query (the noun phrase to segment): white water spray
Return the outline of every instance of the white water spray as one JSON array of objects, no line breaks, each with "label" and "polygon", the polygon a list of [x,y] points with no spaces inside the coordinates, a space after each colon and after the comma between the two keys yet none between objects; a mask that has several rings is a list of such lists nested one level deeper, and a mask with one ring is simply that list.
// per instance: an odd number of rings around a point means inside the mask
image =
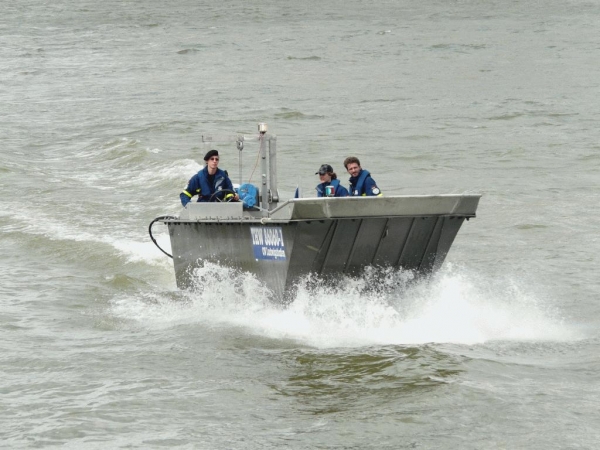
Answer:
[{"label": "white water spray", "polygon": [[369,284],[382,277],[367,273],[359,279],[345,278],[333,285],[323,280],[308,279],[299,284],[294,300],[286,306],[271,303],[268,291],[254,276],[209,263],[196,270],[197,289],[181,293],[182,302],[156,298],[151,302],[144,298],[114,300],[113,311],[116,315],[134,320],[144,327],[165,327],[187,324],[243,328],[249,334],[276,339],[289,339],[318,348],[371,346],[376,345],[416,345],[428,343],[454,343],[470,345],[494,341],[561,341],[574,339],[574,333],[564,325],[556,310],[514,281],[491,279],[446,268],[430,280],[412,283],[405,272],[385,272],[386,289],[375,289]]}]

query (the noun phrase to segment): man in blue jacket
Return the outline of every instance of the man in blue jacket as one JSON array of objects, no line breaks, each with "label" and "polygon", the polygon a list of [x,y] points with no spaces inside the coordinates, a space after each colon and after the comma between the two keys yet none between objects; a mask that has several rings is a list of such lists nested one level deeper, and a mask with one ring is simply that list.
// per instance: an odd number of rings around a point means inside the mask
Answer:
[{"label": "man in blue jacket", "polygon": [[187,205],[194,196],[198,196],[197,202],[209,202],[239,200],[238,194],[233,189],[232,182],[224,171],[218,168],[219,160],[219,155],[217,150],[211,150],[205,154],[204,160],[207,165],[190,179],[187,186],[180,195],[181,202],[183,206]]},{"label": "man in blue jacket", "polygon": [[344,161],[344,165],[346,169],[351,176],[349,180],[350,184],[350,196],[383,196],[375,181],[367,170],[361,168],[360,162],[358,158],[352,156],[346,158]]},{"label": "man in blue jacket", "polygon": [[328,164],[323,164],[315,174],[319,176],[321,183],[316,188],[318,197],[347,197],[349,194],[346,188],[340,184],[336,174],[333,170],[332,166]]}]

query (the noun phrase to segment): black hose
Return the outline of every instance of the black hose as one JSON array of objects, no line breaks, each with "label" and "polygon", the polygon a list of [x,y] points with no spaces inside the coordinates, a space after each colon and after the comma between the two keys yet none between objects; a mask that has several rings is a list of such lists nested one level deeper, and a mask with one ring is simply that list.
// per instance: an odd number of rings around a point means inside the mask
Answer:
[{"label": "black hose", "polygon": [[149,233],[151,239],[157,247],[160,250],[165,254],[171,258],[173,258],[172,255],[168,253],[160,247],[155,238],[153,237],[152,232],[152,227],[155,222],[165,219],[177,219],[177,217],[171,216],[159,216],[154,219],[150,224],[148,229]]}]

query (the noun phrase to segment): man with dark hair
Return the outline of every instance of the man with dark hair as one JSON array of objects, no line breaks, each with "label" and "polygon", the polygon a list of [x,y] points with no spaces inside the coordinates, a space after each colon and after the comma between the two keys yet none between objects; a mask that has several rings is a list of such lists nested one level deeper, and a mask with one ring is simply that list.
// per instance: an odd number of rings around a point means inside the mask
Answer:
[{"label": "man with dark hair", "polygon": [[351,176],[349,180],[350,184],[350,188],[349,190],[350,196],[383,196],[375,181],[367,170],[361,168],[360,162],[358,158],[352,156],[346,158],[344,161],[344,165],[346,169]]},{"label": "man with dark hair", "polygon": [[233,189],[232,183],[225,171],[218,168],[219,160],[219,155],[217,150],[211,150],[205,154],[204,160],[207,165],[190,179],[187,186],[180,195],[181,202],[183,206],[187,205],[196,194],[198,197],[197,202],[236,201],[239,199],[238,194]]}]

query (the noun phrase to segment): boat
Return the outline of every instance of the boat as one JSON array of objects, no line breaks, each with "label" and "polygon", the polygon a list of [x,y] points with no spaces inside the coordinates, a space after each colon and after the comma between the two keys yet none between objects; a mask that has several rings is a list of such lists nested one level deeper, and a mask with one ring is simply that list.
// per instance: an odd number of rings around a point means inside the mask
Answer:
[{"label": "boat", "polygon": [[[433,274],[441,267],[463,222],[475,217],[480,194],[406,195],[387,195],[376,197],[333,197],[280,199],[277,187],[277,135],[268,133],[266,123],[259,123],[257,135],[239,135],[217,138],[203,135],[203,142],[235,141],[240,153],[240,180],[241,176],[241,152],[245,142],[258,142],[261,162],[261,184],[256,189],[255,206],[249,207],[245,202],[190,202],[175,216],[159,216],[149,224],[150,237],[160,250],[173,259],[177,288],[188,289],[196,285],[195,269],[209,262],[253,274],[272,292],[272,298],[284,301],[292,295],[298,282],[309,274],[321,279],[343,276],[359,276],[368,267],[391,268],[410,272],[417,279]],[[172,255],[161,248],[153,236],[152,227],[157,222],[167,226],[171,244]]]}]

